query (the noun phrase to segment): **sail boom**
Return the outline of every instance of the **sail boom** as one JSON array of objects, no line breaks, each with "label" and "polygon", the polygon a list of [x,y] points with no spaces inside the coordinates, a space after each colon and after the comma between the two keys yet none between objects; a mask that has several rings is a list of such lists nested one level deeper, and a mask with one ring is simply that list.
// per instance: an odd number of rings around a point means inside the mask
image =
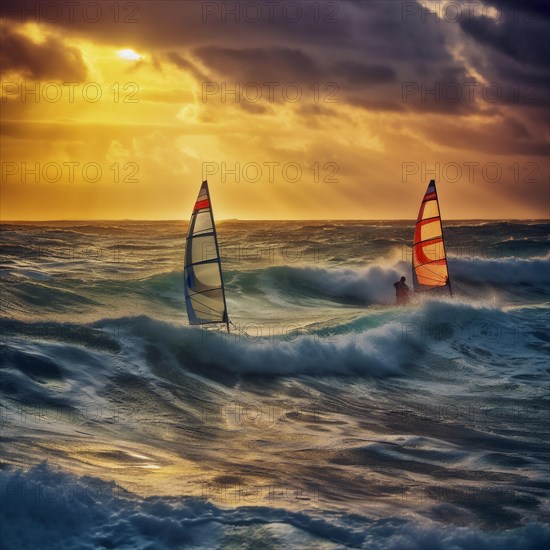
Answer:
[{"label": "sail boom", "polygon": [[193,236],[195,237],[204,236],[208,236],[215,235],[215,232],[210,230],[204,230],[202,231],[196,231]]},{"label": "sail boom", "polygon": [[430,242],[442,242],[442,237],[433,237],[423,240],[422,240],[415,242],[413,246],[416,247],[422,244]]},{"label": "sail boom", "polygon": [[212,292],[223,289],[222,288],[221,286],[219,287],[213,288],[206,291],[191,293],[188,294],[189,298],[191,298],[196,295],[202,295],[210,293],[208,292]]},{"label": "sail boom", "polygon": [[436,220],[440,220],[440,216],[438,215],[439,216],[434,216],[422,219],[422,223],[424,224],[431,221]]},{"label": "sail boom", "polygon": [[216,258],[212,258],[214,259],[204,260],[203,260],[188,264],[188,267],[202,265],[214,263],[218,263],[218,259]]}]

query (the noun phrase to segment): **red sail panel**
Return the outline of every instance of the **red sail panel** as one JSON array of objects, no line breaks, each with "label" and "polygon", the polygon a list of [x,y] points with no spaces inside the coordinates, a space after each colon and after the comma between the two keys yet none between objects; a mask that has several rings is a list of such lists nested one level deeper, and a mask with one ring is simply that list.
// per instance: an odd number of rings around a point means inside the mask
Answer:
[{"label": "red sail panel", "polygon": [[418,243],[413,247],[413,268],[433,262],[436,262],[444,259],[444,251],[442,238],[436,238],[424,242]]},{"label": "red sail panel", "polygon": [[203,199],[205,200],[198,200],[195,205],[194,207],[194,211],[206,208],[210,208],[210,201],[207,199]]},{"label": "red sail panel", "polygon": [[413,283],[415,291],[424,291],[448,285],[448,269],[444,244],[438,199],[434,180],[431,180],[420,207],[414,234],[412,262],[413,272]]}]

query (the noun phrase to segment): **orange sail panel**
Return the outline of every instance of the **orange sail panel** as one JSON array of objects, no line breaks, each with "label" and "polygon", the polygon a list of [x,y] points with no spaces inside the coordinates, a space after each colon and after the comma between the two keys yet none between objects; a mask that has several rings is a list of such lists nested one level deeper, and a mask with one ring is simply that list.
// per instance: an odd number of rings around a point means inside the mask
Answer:
[{"label": "orange sail panel", "polygon": [[190,325],[217,323],[229,323],[228,318],[217,237],[211,205],[207,181],[203,181],[192,214],[186,240],[184,269],[186,307]]},{"label": "orange sail panel", "polygon": [[435,180],[431,180],[421,204],[416,224],[414,236],[412,261],[414,290],[418,292],[446,286],[449,282],[446,255],[444,244],[437,192],[435,184]]}]

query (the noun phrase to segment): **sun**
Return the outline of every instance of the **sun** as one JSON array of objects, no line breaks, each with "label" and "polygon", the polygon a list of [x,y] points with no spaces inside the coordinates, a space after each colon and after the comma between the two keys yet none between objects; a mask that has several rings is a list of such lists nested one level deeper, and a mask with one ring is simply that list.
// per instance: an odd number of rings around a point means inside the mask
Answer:
[{"label": "sun", "polygon": [[140,60],[144,57],[131,49],[122,49],[117,52],[118,57],[128,60]]}]

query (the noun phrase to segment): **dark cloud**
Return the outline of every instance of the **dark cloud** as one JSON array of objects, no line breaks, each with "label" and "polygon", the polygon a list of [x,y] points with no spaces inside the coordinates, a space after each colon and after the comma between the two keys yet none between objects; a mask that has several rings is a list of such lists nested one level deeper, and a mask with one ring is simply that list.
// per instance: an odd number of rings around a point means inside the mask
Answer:
[{"label": "dark cloud", "polygon": [[521,0],[521,3],[516,0],[495,0],[490,3],[501,9],[515,10],[516,14],[532,14],[546,19],[550,18],[550,6],[547,0]]},{"label": "dark cloud", "polygon": [[[260,48],[283,47],[313,50],[329,62],[339,50],[338,57],[357,58],[356,62],[374,62],[421,59],[428,61],[449,57],[444,48],[445,37],[440,28],[430,29],[419,20],[403,21],[403,2],[381,0],[339,0],[335,2],[318,2],[283,0],[276,2],[209,2],[164,0],[130,2],[117,4],[119,9],[117,18],[110,3],[81,3],[71,8],[72,2],[50,3],[60,6],[59,18],[49,18],[45,7],[39,10],[38,17],[41,25],[62,29],[67,33],[118,47],[148,48],[149,52],[187,50],[210,46],[230,48],[256,47]],[[6,18],[15,22],[36,21],[32,7],[40,3],[35,0],[9,0],[4,10]],[[257,21],[246,15],[246,4],[253,4],[261,10],[261,16]],[[97,21],[93,21],[96,9],[85,9],[86,4],[97,4],[101,6]],[[298,3],[302,14],[295,21],[292,16]],[[240,16],[231,15],[232,9],[237,6]],[[269,4],[275,5],[271,16]],[[214,6],[214,13],[210,13],[208,6]]]},{"label": "dark cloud", "polygon": [[423,130],[426,139],[437,142],[440,146],[443,145],[455,150],[470,151],[477,154],[482,153],[507,156],[514,155],[544,157],[548,157],[548,143],[544,140],[532,138],[529,131],[520,121],[509,117],[486,124],[478,125],[464,123],[458,119],[448,119],[445,124],[440,126],[435,135],[433,129],[433,121],[426,121],[419,129]]},{"label": "dark cloud", "polygon": [[509,7],[502,4],[500,17],[498,22],[490,18],[482,16],[476,17],[465,17],[460,22],[461,29],[480,44],[493,49],[507,56],[520,64],[526,64],[547,70],[550,57],[550,20],[543,17],[527,17],[517,10],[517,6]]},{"label": "dark cloud", "polygon": [[50,37],[41,43],[35,43],[25,36],[9,29],[3,29],[0,53],[0,67],[3,75],[13,72],[19,73],[22,77],[38,80],[55,79],[82,82],[86,77],[87,71],[81,51],[75,48],[67,47],[65,43],[56,38]]},{"label": "dark cloud", "polygon": [[167,59],[176,66],[189,72],[199,81],[203,82],[208,80],[208,77],[196,67],[193,63],[186,59],[176,52],[168,52]]},{"label": "dark cloud", "polygon": [[509,130],[509,135],[514,138],[521,140],[527,140],[532,139],[531,133],[530,133],[525,125],[521,122],[513,118],[509,118],[506,122],[506,125]]},{"label": "dark cloud", "polygon": [[345,61],[335,65],[333,69],[333,73],[344,78],[350,84],[370,86],[378,84],[392,83],[397,80],[396,73],[392,67],[381,65],[368,65],[352,61]]},{"label": "dark cloud", "polygon": [[257,48],[237,49],[214,47],[204,47],[194,51],[195,55],[206,65],[217,73],[244,82],[251,82],[304,81],[310,79],[316,80],[322,76],[321,70],[314,59],[299,49],[283,48],[278,47],[268,48]]},{"label": "dark cloud", "polygon": [[352,95],[348,98],[349,104],[371,111],[405,112],[405,107],[403,103],[389,99],[382,99],[368,98],[363,95],[359,96]]},{"label": "dark cloud", "polygon": [[404,80],[400,83],[400,89],[401,95],[399,99],[408,112],[431,113],[453,116],[467,116],[478,114],[482,111],[486,116],[496,114],[494,105],[486,105],[481,96],[478,83],[472,78],[464,67],[457,65],[441,65],[433,68],[432,72],[424,78]]},{"label": "dark cloud", "polygon": [[[58,21],[50,23],[42,21],[43,29],[69,39],[77,37],[113,47],[131,47],[155,60],[159,73],[172,70],[174,66],[190,74],[199,82],[226,82],[229,90],[237,83],[298,82],[308,98],[295,107],[309,110],[312,116],[326,114],[324,106],[336,113],[336,107],[319,101],[315,106],[308,88],[313,83],[338,83],[338,104],[355,106],[373,112],[393,113],[406,126],[408,118],[420,113],[445,129],[442,139],[459,148],[470,150],[487,141],[491,150],[497,152],[499,145],[506,151],[540,151],[546,134],[538,125],[548,125],[545,109],[550,88],[547,59],[550,55],[548,35],[550,4],[547,0],[493,0],[503,14],[498,23],[487,17],[473,18],[463,17],[459,24],[422,16],[421,1],[416,14],[404,18],[404,5],[414,6],[413,1],[361,0],[338,0],[336,13],[331,16],[324,6],[332,3],[318,3],[321,11],[316,15],[313,9],[315,2],[302,1],[303,15],[298,22],[290,22],[280,14],[291,1],[279,0],[273,21],[265,15],[256,23],[221,14],[222,4],[230,8],[235,2],[213,2],[219,11],[206,16],[203,2],[157,0],[138,2],[133,22],[124,20],[131,14],[122,2],[119,21],[115,23],[109,3],[103,3],[102,17],[96,24],[87,21],[79,4],[71,21],[66,10]],[[34,75],[51,67],[65,73],[71,50],[61,47],[39,63],[27,58],[27,70]],[[493,130],[507,135],[473,134],[468,125],[456,121],[473,115],[499,120],[505,117],[518,121],[507,126],[495,125]],[[480,75],[485,82],[496,82],[502,87],[503,95],[496,103],[485,102],[478,87],[474,101],[469,100],[467,84],[472,81],[473,75]],[[271,113],[270,102],[242,102],[241,108],[259,116]],[[9,21],[18,21],[28,2],[10,1]],[[404,100],[402,87],[408,83],[417,84],[418,91]],[[200,120],[216,121],[216,110],[204,108]],[[21,63],[21,52],[11,46],[11,64]],[[454,84],[462,88],[462,97],[454,99]],[[428,93],[438,84],[439,94]],[[59,43],[52,39],[38,46]],[[527,118],[526,111],[536,116],[536,120]],[[279,86],[275,101],[281,101]],[[168,102],[178,102],[176,94]],[[422,85],[429,91],[423,96]]]},{"label": "dark cloud", "polygon": [[[141,0],[111,4],[107,2],[42,2],[35,0],[9,0],[1,4],[2,18],[21,23],[32,22],[63,28],[68,32],[93,38],[98,41],[119,46],[130,44],[134,47],[152,47],[156,49],[172,49],[183,46],[198,47],[202,45],[237,46],[246,43],[259,45],[274,42],[311,43],[330,46],[336,44],[353,46],[353,38],[348,31],[351,21],[350,7],[344,2],[334,2],[338,12],[332,17],[321,4],[315,13],[315,3],[302,2],[297,19],[294,0],[279,0],[271,9],[268,2],[217,1],[205,2],[194,0]],[[252,13],[259,8],[259,18]],[[46,4],[55,4],[49,10]]]}]

